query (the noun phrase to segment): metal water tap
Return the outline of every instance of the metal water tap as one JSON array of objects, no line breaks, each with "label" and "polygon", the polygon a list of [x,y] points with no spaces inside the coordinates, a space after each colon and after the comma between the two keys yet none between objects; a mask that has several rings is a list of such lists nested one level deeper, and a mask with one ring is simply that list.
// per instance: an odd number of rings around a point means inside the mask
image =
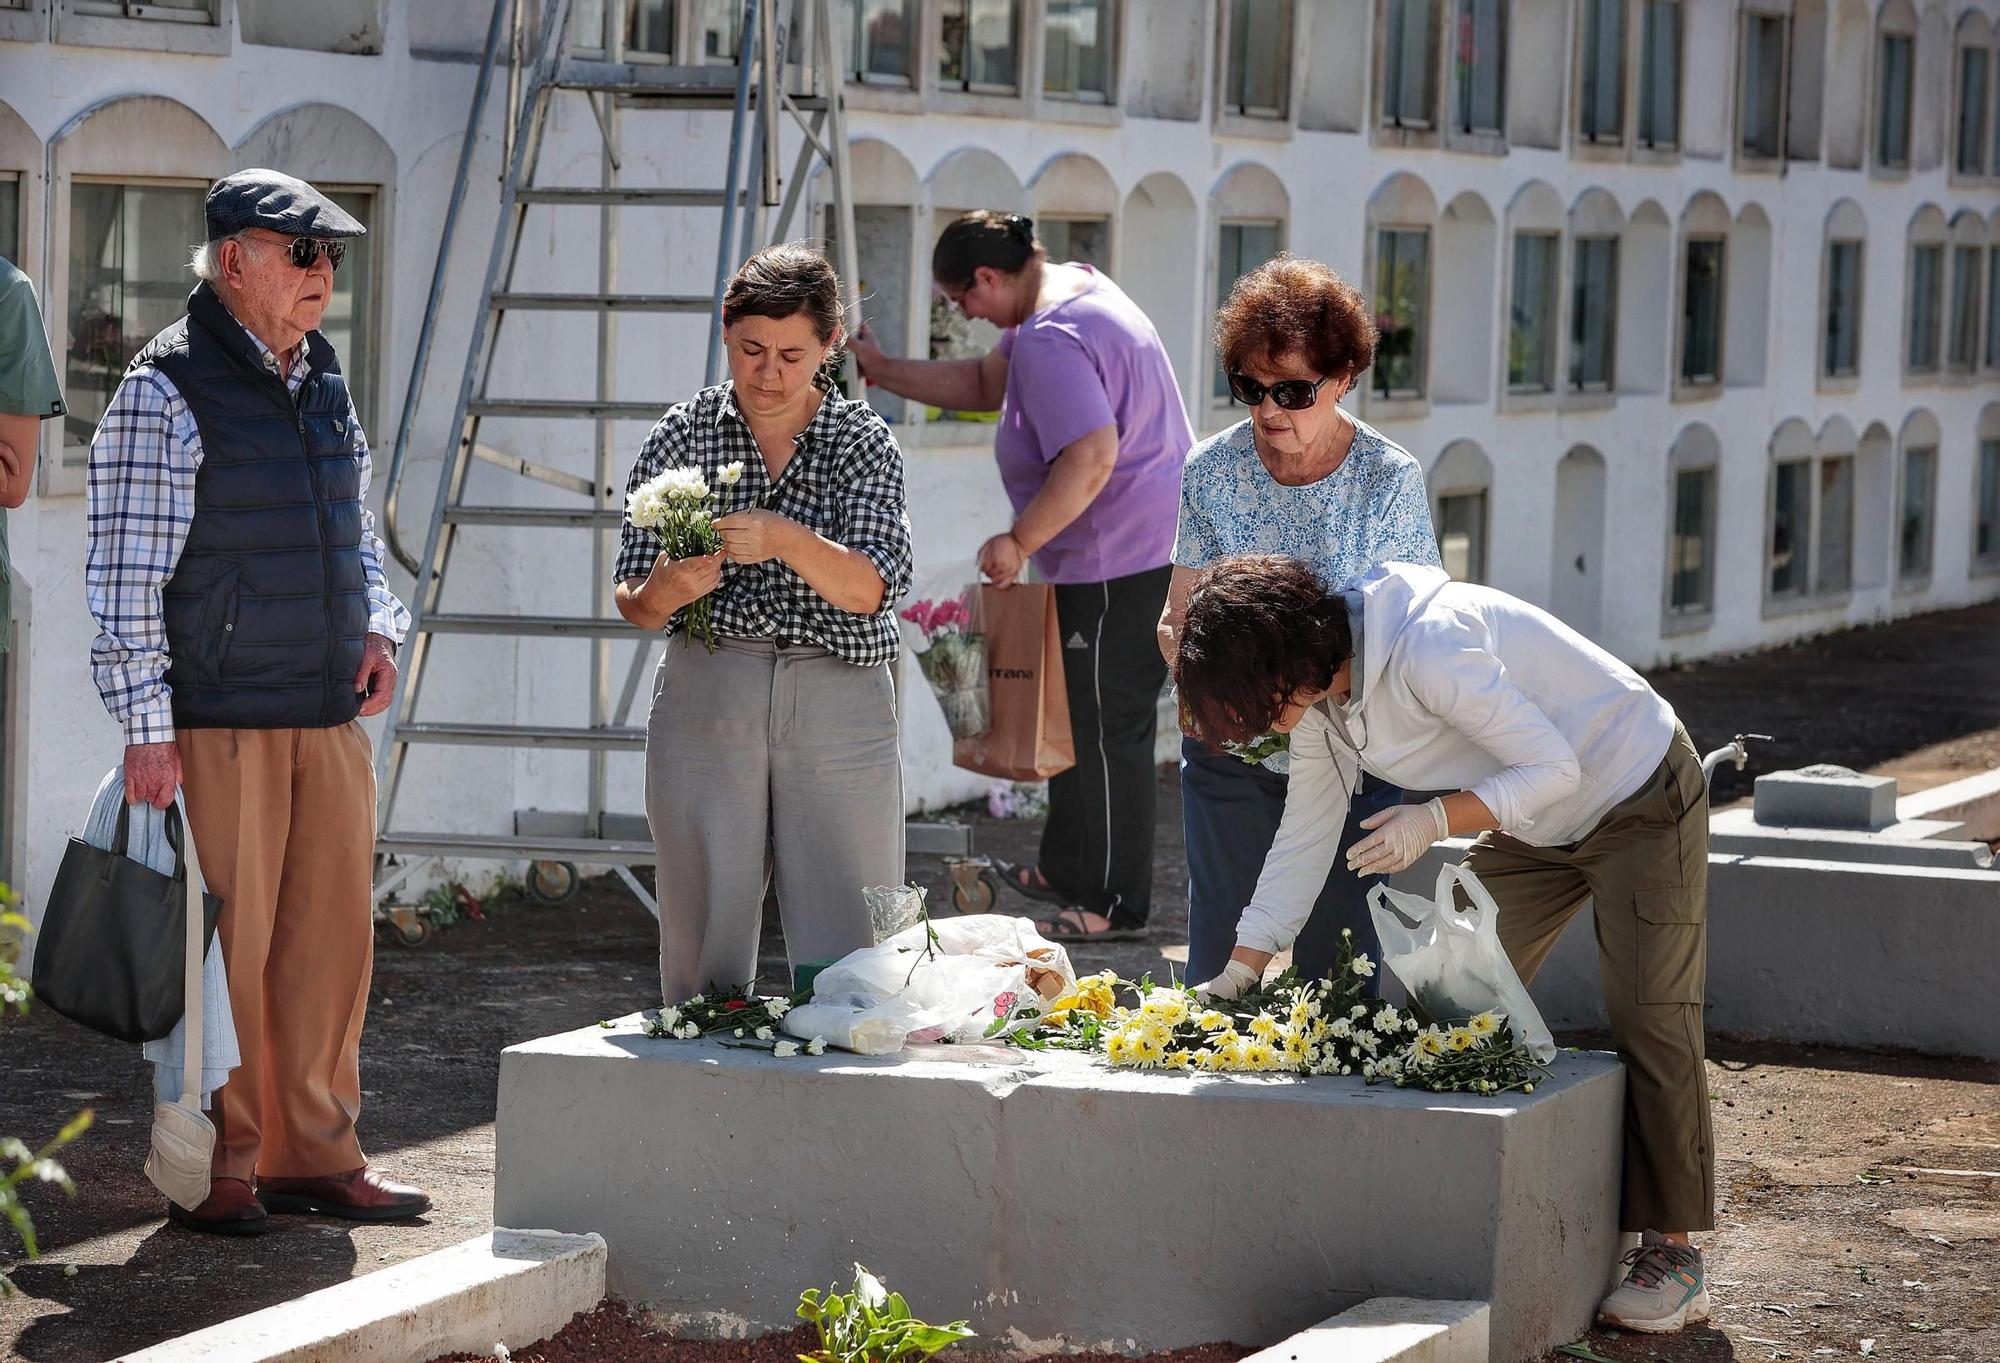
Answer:
[{"label": "metal water tap", "polygon": [[1747,742],[1751,740],[1770,742],[1773,736],[1760,734],[1737,734],[1730,743],[1711,752],[1702,758],[1701,764],[1705,785],[1711,785],[1714,770],[1725,761],[1732,762],[1739,772],[1744,769],[1748,758]]}]

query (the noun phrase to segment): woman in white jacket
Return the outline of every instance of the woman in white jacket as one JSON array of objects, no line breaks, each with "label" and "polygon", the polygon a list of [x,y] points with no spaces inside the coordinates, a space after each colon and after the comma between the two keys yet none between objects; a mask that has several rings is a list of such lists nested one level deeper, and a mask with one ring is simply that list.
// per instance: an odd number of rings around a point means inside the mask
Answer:
[{"label": "woman in white jacket", "polygon": [[1713,1152],[1706,1098],[1703,1033],[1708,802],[1698,755],[1671,708],[1630,668],[1544,611],[1490,588],[1451,581],[1440,569],[1393,562],[1373,568],[1334,593],[1301,563],[1274,556],[1244,556],[1217,563],[1190,595],[1175,672],[1183,706],[1206,742],[1239,741],[1273,729],[1291,733],[1292,770],[1283,818],[1224,973],[1200,988],[1231,997],[1257,982],[1273,954],[1289,946],[1333,864],[1359,769],[1405,789],[1449,792],[1420,805],[1402,804],[1362,822],[1370,833],[1345,850],[1345,867],[1361,876],[1402,871],[1444,836],[1479,834],[1465,861],[1499,903],[1499,936],[1522,979],[1531,980],[1570,917],[1593,899],[1608,1015],[1627,1074],[1622,1228],[1643,1234],[1622,1284],[1599,1308],[1604,1321],[1637,1331],[1672,1331],[1709,1314],[1702,1262],[1687,1234],[1713,1228]]}]

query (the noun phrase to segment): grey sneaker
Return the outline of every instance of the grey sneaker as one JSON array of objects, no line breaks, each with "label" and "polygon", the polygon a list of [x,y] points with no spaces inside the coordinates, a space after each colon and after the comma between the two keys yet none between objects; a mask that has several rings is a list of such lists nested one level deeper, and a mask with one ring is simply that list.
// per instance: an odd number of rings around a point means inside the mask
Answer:
[{"label": "grey sneaker", "polygon": [[1640,1246],[1623,1257],[1629,1269],[1621,1285],[1601,1302],[1597,1319],[1604,1324],[1643,1333],[1668,1333],[1709,1318],[1710,1308],[1702,1259],[1698,1250],[1670,1243],[1653,1231],[1645,1231]]}]

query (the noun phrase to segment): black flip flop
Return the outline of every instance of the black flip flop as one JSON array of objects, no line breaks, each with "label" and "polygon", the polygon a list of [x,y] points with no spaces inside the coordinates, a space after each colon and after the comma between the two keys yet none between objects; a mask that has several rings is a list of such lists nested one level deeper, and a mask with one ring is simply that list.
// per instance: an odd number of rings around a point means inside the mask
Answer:
[{"label": "black flip flop", "polygon": [[[1034,920],[1040,934],[1051,942],[1069,943],[1125,942],[1142,940],[1147,936],[1145,928],[1122,928],[1115,926],[1094,933],[1060,914],[1052,918]],[[1063,912],[1085,912],[1068,905]]]},{"label": "black flip flop", "polygon": [[1001,883],[1028,899],[1061,907],[1069,907],[1066,897],[1052,887],[1035,883],[1038,867],[995,858],[992,863]]}]

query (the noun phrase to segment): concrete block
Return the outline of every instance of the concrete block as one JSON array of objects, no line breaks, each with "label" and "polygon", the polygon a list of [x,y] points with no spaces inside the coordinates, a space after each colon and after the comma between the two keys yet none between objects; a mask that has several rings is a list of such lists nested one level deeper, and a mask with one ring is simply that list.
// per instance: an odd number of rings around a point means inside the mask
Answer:
[{"label": "concrete block", "polygon": [[[1987,1022],[1993,980],[2000,978],[2000,869],[1970,867],[1910,866],[1710,853],[1706,1029],[1763,1039],[1860,1048],[1904,1048],[1935,1054],[2000,1060],[2000,1040]],[[1606,1026],[1597,948],[1588,906],[1568,925],[1529,990],[1552,1029],[1597,1030]],[[1439,846],[1393,883],[1425,893],[1433,887],[1440,856],[1461,859],[1470,842],[1458,838]]]},{"label": "concrete block", "polygon": [[471,1240],[125,1356],[123,1363],[420,1363],[444,1353],[488,1351],[498,1342],[515,1349],[555,1333],[578,1312],[592,1309],[605,1295],[606,1242],[598,1235],[497,1229]]},{"label": "concrete block", "polygon": [[1492,1358],[1524,1360],[1586,1328],[1614,1254],[1624,1072],[1606,1056],[1564,1054],[1536,1093],[1481,1100],[1331,1079],[1167,1075],[1113,1070],[1087,1057],[985,1046],[922,1048],[902,1056],[776,1059],[757,1051],[646,1039],[630,1018],[509,1048],[502,1056],[497,1132],[496,1219],[600,1231],[611,1245],[609,1288],[685,1329],[731,1335],[787,1325],[801,1288],[845,1280],[851,1260],[866,1262],[931,1318],[966,1317],[987,1341],[1024,1349],[1075,1346],[1137,1352],[1217,1340],[1273,1342],[1372,1296],[1493,1300]]},{"label": "concrete block", "polygon": [[1436,1301],[1407,1298],[1375,1297],[1251,1356],[1244,1363],[1488,1363],[1490,1304],[1483,1301]]},{"label": "concrete block", "polygon": [[1823,828],[1878,829],[1896,822],[1896,784],[1893,778],[1865,775],[1843,767],[1820,765],[1793,771],[1763,774],[1755,778],[1753,804],[1758,824]]}]

